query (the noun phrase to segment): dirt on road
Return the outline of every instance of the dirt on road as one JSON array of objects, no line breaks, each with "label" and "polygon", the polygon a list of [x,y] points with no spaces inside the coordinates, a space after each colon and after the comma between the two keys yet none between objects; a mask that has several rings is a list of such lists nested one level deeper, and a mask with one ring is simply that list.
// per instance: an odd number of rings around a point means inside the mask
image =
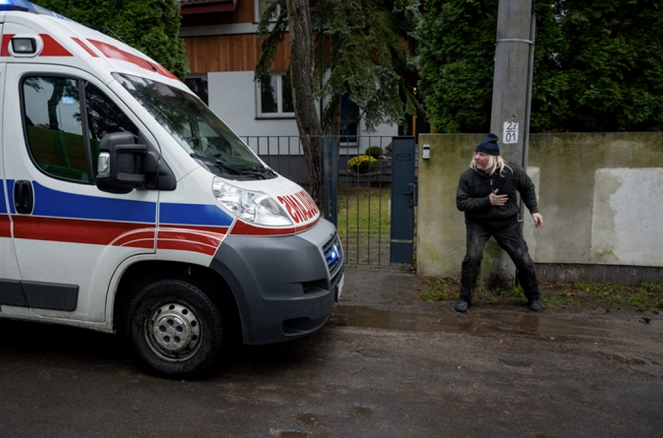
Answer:
[{"label": "dirt on road", "polygon": [[348,276],[345,289],[328,325],[313,335],[282,344],[244,347],[229,354],[223,367],[210,379],[195,381],[170,381],[144,373],[120,337],[68,327],[0,320],[0,433],[2,437],[79,438],[169,437],[298,438],[402,438],[425,437],[464,438],[590,438],[659,437],[663,428],[663,320],[662,315],[623,307],[617,310],[551,306],[538,313],[529,310],[523,297],[478,300],[466,315],[453,312],[453,301],[426,301],[420,298],[423,288],[416,276],[407,273],[358,270]]}]

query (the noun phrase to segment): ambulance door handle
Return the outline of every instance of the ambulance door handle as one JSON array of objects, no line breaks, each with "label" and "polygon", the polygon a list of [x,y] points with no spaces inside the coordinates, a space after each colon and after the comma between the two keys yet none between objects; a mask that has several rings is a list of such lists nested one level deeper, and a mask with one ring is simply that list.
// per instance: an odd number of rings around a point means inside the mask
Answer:
[{"label": "ambulance door handle", "polygon": [[14,186],[14,202],[15,208],[17,213],[24,214],[28,214],[32,213],[33,209],[34,199],[32,185],[30,181],[21,180],[16,182]]}]

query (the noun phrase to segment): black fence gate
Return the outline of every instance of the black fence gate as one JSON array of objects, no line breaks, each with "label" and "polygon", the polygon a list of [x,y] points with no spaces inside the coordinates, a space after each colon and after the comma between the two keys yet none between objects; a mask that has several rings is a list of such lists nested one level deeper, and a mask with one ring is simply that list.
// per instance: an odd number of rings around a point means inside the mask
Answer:
[{"label": "black fence gate", "polygon": [[390,263],[413,263],[415,214],[414,210],[416,205],[417,193],[417,185],[415,179],[416,157],[416,145],[413,137],[398,137],[393,140],[392,153],[391,211],[391,230]]},{"label": "black fence gate", "polygon": [[[336,225],[344,246],[346,264],[379,266],[412,265],[414,260],[414,235],[417,189],[415,177],[416,169],[416,146],[414,137],[358,136],[347,137],[323,136],[321,140],[322,215]],[[246,141],[268,165],[284,176],[297,182],[306,188],[311,185],[299,136],[283,137],[246,137]]]}]

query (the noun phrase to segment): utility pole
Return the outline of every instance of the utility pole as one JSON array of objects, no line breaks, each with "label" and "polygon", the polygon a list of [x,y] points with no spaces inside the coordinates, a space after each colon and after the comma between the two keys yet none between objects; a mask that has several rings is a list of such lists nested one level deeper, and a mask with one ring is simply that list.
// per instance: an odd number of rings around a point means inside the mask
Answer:
[{"label": "utility pole", "polygon": [[[529,126],[535,26],[534,8],[535,0],[500,0],[498,14],[491,122],[491,131],[499,137],[501,154],[505,160],[526,167],[529,142]],[[491,242],[494,248],[488,247],[487,254],[501,254],[496,258],[489,257],[489,281],[504,285],[514,284],[515,276],[515,267],[506,254],[492,249],[498,248],[497,244]]]}]

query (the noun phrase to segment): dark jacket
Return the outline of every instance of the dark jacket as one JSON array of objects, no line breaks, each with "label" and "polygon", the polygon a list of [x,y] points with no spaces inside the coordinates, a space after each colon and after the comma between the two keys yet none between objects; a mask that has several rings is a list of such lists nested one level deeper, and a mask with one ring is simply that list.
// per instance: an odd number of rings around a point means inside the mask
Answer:
[{"label": "dark jacket", "polygon": [[[514,164],[509,163],[510,169],[505,167],[501,177],[496,170],[491,177],[482,171],[471,168],[462,173],[458,186],[456,201],[457,208],[465,213],[465,219],[496,227],[504,225],[517,220],[519,209],[516,195],[516,191],[520,193],[521,198],[531,214],[538,212],[535,187],[530,178],[522,168]],[[508,200],[504,206],[492,206],[488,195],[496,189],[500,189],[497,194],[508,194]]]}]

